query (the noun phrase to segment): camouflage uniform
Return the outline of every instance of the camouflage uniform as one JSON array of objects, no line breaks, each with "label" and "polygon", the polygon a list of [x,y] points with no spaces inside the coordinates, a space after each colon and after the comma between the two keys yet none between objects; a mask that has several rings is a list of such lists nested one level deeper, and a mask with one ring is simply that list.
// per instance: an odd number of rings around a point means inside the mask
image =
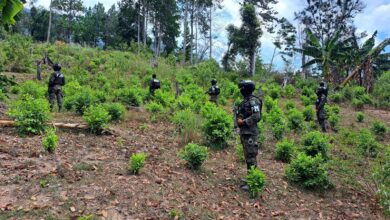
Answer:
[{"label": "camouflage uniform", "polygon": [[154,95],[155,90],[160,89],[160,82],[157,78],[156,80],[156,76],[154,74],[153,77],[151,81],[150,80],[149,91],[151,95]]},{"label": "camouflage uniform", "polygon": [[207,92],[207,93],[210,97],[209,101],[212,102],[216,103],[217,105],[218,101],[218,96],[220,92],[220,90],[217,85],[212,85]]},{"label": "camouflage uniform", "polygon": [[328,91],[324,84],[320,84],[322,85],[317,89],[316,95],[317,94],[316,106],[317,116],[318,123],[320,124],[322,131],[322,132],[326,132],[326,116],[325,105],[327,102],[327,97]]},{"label": "camouflage uniform", "polygon": [[262,103],[260,99],[252,95],[245,97],[244,101],[239,104],[237,112],[237,117],[242,119],[245,123],[243,125],[239,126],[240,130],[240,136],[242,145],[244,150],[244,154],[248,171],[252,165],[253,166],[257,167],[257,161],[256,156],[257,158],[259,146],[258,141],[259,130],[257,124],[261,120],[261,115]]},{"label": "camouflage uniform", "polygon": [[55,71],[51,76],[49,80],[49,84],[48,89],[49,99],[51,111],[52,109],[53,111],[55,99],[57,98],[57,102],[59,110],[60,112],[62,109],[63,97],[62,90],[62,86],[66,85],[65,84],[65,79],[64,75],[60,72],[59,71]]}]

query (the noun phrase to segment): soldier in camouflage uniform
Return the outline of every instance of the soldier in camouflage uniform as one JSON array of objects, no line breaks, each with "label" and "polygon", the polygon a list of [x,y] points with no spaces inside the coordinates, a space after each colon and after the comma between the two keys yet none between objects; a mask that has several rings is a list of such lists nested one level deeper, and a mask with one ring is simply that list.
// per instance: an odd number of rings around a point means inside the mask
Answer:
[{"label": "soldier in camouflage uniform", "polygon": [[160,89],[161,85],[160,81],[156,78],[156,74],[154,74],[153,73],[152,78],[151,82],[150,80],[149,91],[152,96],[153,94],[154,96],[155,90]]},{"label": "soldier in camouflage uniform", "polygon": [[220,89],[217,85],[217,80],[215,79],[214,78],[211,82],[212,85],[206,93],[206,95],[207,93],[210,97],[209,101],[211,102],[215,102],[213,103],[218,104],[218,96],[220,93]]},{"label": "soldier in camouflage uniform", "polygon": [[60,113],[62,109],[62,100],[63,96],[62,92],[62,88],[65,84],[65,79],[64,75],[60,72],[61,68],[62,67],[58,64],[54,64],[53,67],[54,72],[51,76],[49,80],[48,89],[49,99],[51,111],[52,109],[53,111],[55,99],[57,98],[57,102],[59,111]]},{"label": "soldier in camouflage uniform", "polygon": [[326,116],[325,105],[327,102],[328,89],[326,87],[324,82],[321,82],[319,87],[316,92],[317,96],[316,104],[317,118],[319,124],[320,124],[322,131],[322,132],[326,132]]},{"label": "soldier in camouflage uniform", "polygon": [[[259,145],[258,142],[259,129],[257,123],[260,121],[261,117],[262,101],[258,98],[252,94],[255,89],[255,83],[250,80],[242,80],[239,84],[240,91],[244,98],[244,99],[239,105],[236,112],[235,126],[239,128],[239,132],[244,152],[245,159],[247,166],[248,171],[252,166],[257,167],[257,159]],[[240,187],[243,189],[247,189],[247,185],[245,184]]]}]

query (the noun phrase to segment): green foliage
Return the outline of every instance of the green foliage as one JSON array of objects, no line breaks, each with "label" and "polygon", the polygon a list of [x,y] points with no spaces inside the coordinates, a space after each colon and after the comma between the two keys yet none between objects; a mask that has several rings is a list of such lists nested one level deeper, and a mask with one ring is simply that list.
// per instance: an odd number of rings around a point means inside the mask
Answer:
[{"label": "green foliage", "polygon": [[287,101],[286,102],[285,107],[287,111],[289,111],[293,109],[296,109],[296,106],[294,102],[289,100]]},{"label": "green foliage", "polygon": [[157,90],[154,95],[152,99],[157,103],[161,104],[164,107],[168,107],[172,106],[175,101],[175,98],[172,93],[161,91],[163,90]]},{"label": "green foliage", "polygon": [[292,98],[296,96],[296,89],[290,84],[286,86],[283,91],[283,96],[286,98]]},{"label": "green foliage", "polygon": [[390,107],[390,71],[386,71],[388,72],[383,73],[377,81],[374,87],[374,91],[373,94],[378,103],[379,106],[388,107]]},{"label": "green foliage", "polygon": [[141,89],[134,88],[136,87],[130,87],[132,88],[128,88],[120,89],[116,95],[117,99],[124,103],[125,104],[132,106],[139,106],[143,103],[144,95],[145,95],[144,92],[143,93]]},{"label": "green foliage", "polygon": [[82,88],[82,90],[69,97],[65,97],[65,100],[64,105],[66,109],[70,110],[74,108],[77,114],[83,115],[85,110],[92,105],[94,105],[98,103],[98,99],[95,94],[93,90],[89,87],[84,87],[86,88]]},{"label": "green foliage", "polygon": [[363,122],[365,117],[365,114],[362,112],[357,112],[356,117],[358,122]]},{"label": "green foliage", "polygon": [[273,108],[278,106],[278,101],[273,99],[271,98],[273,97],[267,96],[264,99],[264,105],[266,109],[266,112],[270,112]]},{"label": "green foliage", "polygon": [[19,94],[22,96],[28,95],[36,99],[41,98],[45,98],[45,96],[47,92],[47,88],[46,88],[39,84],[33,81],[29,80],[28,80],[19,85],[20,89],[20,90]]},{"label": "green foliage", "polygon": [[275,100],[275,99],[279,99],[281,96],[281,87],[278,85],[274,85],[270,88],[269,93],[270,97]]},{"label": "green foliage", "polygon": [[144,153],[143,152],[139,153],[133,153],[129,159],[129,170],[134,174],[139,174],[139,171],[144,167],[145,161],[147,157],[148,156]]},{"label": "green foliage", "polygon": [[262,192],[266,184],[265,174],[262,172],[257,168],[253,166],[252,166],[248,172],[247,176],[246,177],[247,184],[249,188],[249,193],[251,198],[254,198],[258,196],[258,194]]},{"label": "green foliage", "polygon": [[303,96],[309,97],[313,95],[314,94],[315,96],[314,90],[308,87],[304,87],[302,90],[302,92],[301,92]]},{"label": "green foliage", "polygon": [[310,106],[306,106],[304,110],[303,109],[304,120],[307,121],[312,121],[314,119],[315,115],[315,113],[312,107]]},{"label": "green foliage", "polygon": [[372,126],[371,129],[372,132],[379,137],[383,138],[385,136],[389,129],[386,125],[386,124],[380,121],[375,121]]},{"label": "green foliage", "polygon": [[4,101],[7,97],[5,93],[0,89],[0,101]]},{"label": "green foliage", "polygon": [[39,181],[39,184],[41,188],[46,188],[48,185],[48,181],[45,179],[43,179]]},{"label": "green foliage", "polygon": [[291,182],[299,184],[306,188],[311,189],[326,189],[332,185],[328,176],[327,165],[324,160],[319,154],[314,157],[306,155],[305,153],[299,153],[298,156],[291,161],[290,165],[288,165],[285,171],[285,175],[287,179]]},{"label": "green foliage", "polygon": [[38,134],[44,131],[47,126],[47,122],[49,121],[51,117],[49,104],[48,104],[47,100],[43,99],[35,99],[30,96],[25,96],[11,104],[11,107],[9,111],[9,115],[16,120],[16,124],[20,133],[23,134]]},{"label": "green foliage", "polygon": [[10,72],[18,72],[22,73],[31,72],[31,64],[33,63],[28,48],[32,48],[32,44],[31,38],[27,37],[18,34],[8,35],[2,46],[2,51],[5,56],[5,61],[6,59],[5,66],[6,70]]},{"label": "green foliage", "polygon": [[301,95],[303,96],[300,96],[300,98],[304,106],[309,106],[314,104],[314,103],[311,99],[310,97],[305,96]]},{"label": "green foliage", "polygon": [[385,214],[390,217],[390,145],[389,145],[386,150],[384,157],[382,160],[382,163],[378,164],[373,174],[373,177],[375,182],[378,187],[377,195],[379,199],[379,201],[381,205],[384,209]]},{"label": "green foliage", "polygon": [[343,100],[343,94],[341,92],[337,92],[330,95],[330,100],[331,100],[335,103],[341,103]]},{"label": "green foliage", "polygon": [[245,157],[243,147],[240,141],[241,140],[237,140],[236,142],[235,149],[235,153],[238,160],[240,162],[244,163],[245,161]]},{"label": "green foliage", "polygon": [[288,127],[293,130],[299,131],[303,130],[303,126],[304,118],[303,114],[298,110],[297,109],[293,109],[289,111],[287,119],[288,119]]},{"label": "green foliage", "polygon": [[108,112],[110,116],[110,120],[113,121],[120,121],[124,120],[126,111],[126,109],[122,104],[118,103],[107,103],[103,105],[105,106],[104,107]]},{"label": "green foliage", "polygon": [[233,121],[230,115],[227,114],[223,109],[217,108],[213,112],[209,112],[205,117],[205,122],[203,126],[203,132],[206,139],[211,146],[219,149],[225,147],[227,144],[227,142],[232,135],[233,125]]},{"label": "green foliage", "polygon": [[173,220],[182,219],[184,215],[181,211],[176,209],[173,209],[169,211],[168,215],[170,220]]},{"label": "green foliage", "polygon": [[275,123],[277,124],[273,124],[271,128],[272,130],[272,132],[274,136],[277,140],[281,140],[283,138],[286,128],[285,124],[279,124]]},{"label": "green foliage", "polygon": [[277,143],[276,146],[276,153],[275,157],[276,159],[286,163],[289,163],[295,155],[296,151],[296,147],[294,141],[295,140],[291,140],[285,139],[282,141]]},{"label": "green foliage", "polygon": [[382,146],[376,141],[374,137],[370,132],[370,131],[366,129],[362,129],[359,134],[359,135],[356,136],[356,146],[359,152],[363,155],[371,157],[375,157],[379,154],[378,153]]},{"label": "green foliage", "polygon": [[286,125],[284,116],[282,110],[277,106],[273,108],[271,112],[266,115],[265,119],[271,126],[272,132],[275,138],[278,140],[282,139],[286,129]]},{"label": "green foliage", "polygon": [[186,110],[177,111],[173,116],[172,120],[180,134],[182,139],[184,143],[187,143],[199,140],[201,131],[202,124],[202,120],[201,117],[190,110],[188,109],[184,109]]},{"label": "green foliage", "polygon": [[192,143],[188,143],[179,153],[179,157],[186,161],[187,165],[190,169],[196,170],[200,169],[200,168],[204,162],[208,157],[208,151],[207,147],[202,146]]},{"label": "green foliage", "polygon": [[351,103],[353,107],[357,110],[362,110],[364,107],[364,103],[361,99],[353,98]]},{"label": "green foliage", "polygon": [[111,118],[109,112],[102,105],[98,105],[96,106],[92,106],[88,107],[84,113],[83,119],[85,120],[88,125],[90,131],[96,134],[101,134],[103,131],[107,126]]},{"label": "green foliage", "polygon": [[315,156],[319,154],[326,160],[329,158],[328,151],[329,153],[330,146],[329,139],[319,131],[313,131],[304,135],[301,140],[301,150],[305,153],[310,156]]},{"label": "green foliage", "polygon": [[45,136],[42,141],[42,145],[44,149],[50,153],[53,153],[56,149],[58,145],[58,138],[56,134],[54,129],[47,129],[45,133]]}]

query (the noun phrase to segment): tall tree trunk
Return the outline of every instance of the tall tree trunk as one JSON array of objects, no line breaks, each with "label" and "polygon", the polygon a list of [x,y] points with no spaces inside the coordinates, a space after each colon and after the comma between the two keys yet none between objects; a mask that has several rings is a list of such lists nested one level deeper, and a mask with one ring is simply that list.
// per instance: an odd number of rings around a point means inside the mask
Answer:
[{"label": "tall tree trunk", "polygon": [[198,63],[198,56],[199,58],[198,54],[199,56],[198,51],[198,14],[196,11],[195,16],[196,14],[195,23],[195,53],[196,57],[195,58],[195,63]]},{"label": "tall tree trunk", "polygon": [[188,27],[188,5],[187,1],[184,1],[184,28],[183,45],[183,57],[182,64],[184,65],[186,61],[186,56],[187,50],[186,52],[187,44]]},{"label": "tall tree trunk", "polygon": [[141,1],[143,2],[142,7],[144,21],[143,28],[143,42],[144,46],[146,45],[147,41],[147,12],[146,8],[145,1]]},{"label": "tall tree trunk", "polygon": [[141,20],[140,12],[141,14],[141,8],[140,8],[141,6],[139,1],[138,9],[137,24],[137,41],[138,49],[138,53],[140,52],[141,36],[141,23],[140,18]]},{"label": "tall tree trunk", "polygon": [[67,32],[68,36],[68,43],[71,43],[71,27],[72,23],[71,25],[72,21],[71,23],[72,19],[72,8],[73,0],[70,0],[69,5],[68,21],[68,32],[67,30],[68,34]]},{"label": "tall tree trunk", "polygon": [[256,71],[256,50],[254,50],[252,54],[250,56],[250,63],[249,70],[250,76],[254,76]]},{"label": "tall tree trunk", "polygon": [[[302,68],[301,73],[301,75],[302,79],[306,79],[307,73],[307,67],[303,67]],[[303,53],[302,55],[302,61],[301,59],[302,63],[302,67],[306,63],[306,57]]]},{"label": "tall tree trunk", "polygon": [[212,59],[212,14],[213,6],[210,7],[209,18],[209,59]]},{"label": "tall tree trunk", "polygon": [[274,59],[276,52],[277,47],[275,45],[272,57],[269,65],[268,72],[269,74],[272,70],[272,68]]},{"label": "tall tree trunk", "polygon": [[190,63],[193,64],[193,50],[194,46],[193,48],[194,34],[194,1],[193,0],[191,1],[192,5],[191,3],[191,8],[190,25]]},{"label": "tall tree trunk", "polygon": [[50,43],[51,27],[52,23],[52,0],[50,1],[49,12],[49,22],[48,26],[47,39],[47,43]]}]

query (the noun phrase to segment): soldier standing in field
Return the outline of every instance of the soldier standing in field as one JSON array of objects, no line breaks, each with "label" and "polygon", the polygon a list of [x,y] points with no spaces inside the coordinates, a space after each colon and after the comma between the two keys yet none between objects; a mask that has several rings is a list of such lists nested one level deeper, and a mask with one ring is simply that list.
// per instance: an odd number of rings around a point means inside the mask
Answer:
[{"label": "soldier standing in field", "polygon": [[[244,100],[241,102],[236,110],[235,121],[235,127],[238,127],[241,141],[243,147],[245,159],[247,166],[247,171],[252,167],[257,167],[257,158],[259,146],[258,141],[259,129],[257,123],[260,121],[261,117],[262,101],[258,98],[252,94],[255,89],[255,83],[250,80],[242,80],[239,84],[240,91],[243,96]],[[241,188],[248,191],[248,187],[245,182],[241,187]]]},{"label": "soldier standing in field", "polygon": [[327,102],[328,89],[326,87],[324,82],[321,82],[319,87],[316,92],[317,96],[316,105],[316,110],[318,123],[319,123],[322,130],[322,132],[326,132],[326,116],[325,105]]},{"label": "soldier standing in field", "polygon": [[152,80],[150,82],[149,90],[151,95],[154,95],[155,90],[160,89],[161,85],[160,81],[156,78],[156,74],[153,74],[152,76]]},{"label": "soldier standing in field", "polygon": [[53,111],[55,99],[57,98],[57,103],[59,112],[61,112],[62,108],[62,98],[63,100],[62,88],[65,84],[65,79],[64,75],[60,72],[61,68],[62,67],[58,64],[54,64],[53,67],[54,72],[51,76],[49,80],[48,89],[49,99],[51,111]]},{"label": "soldier standing in field", "polygon": [[211,102],[215,102],[213,103],[218,104],[218,96],[220,93],[220,89],[217,85],[217,80],[215,79],[214,78],[211,82],[211,86],[207,92],[206,92],[210,97],[209,101]]}]

